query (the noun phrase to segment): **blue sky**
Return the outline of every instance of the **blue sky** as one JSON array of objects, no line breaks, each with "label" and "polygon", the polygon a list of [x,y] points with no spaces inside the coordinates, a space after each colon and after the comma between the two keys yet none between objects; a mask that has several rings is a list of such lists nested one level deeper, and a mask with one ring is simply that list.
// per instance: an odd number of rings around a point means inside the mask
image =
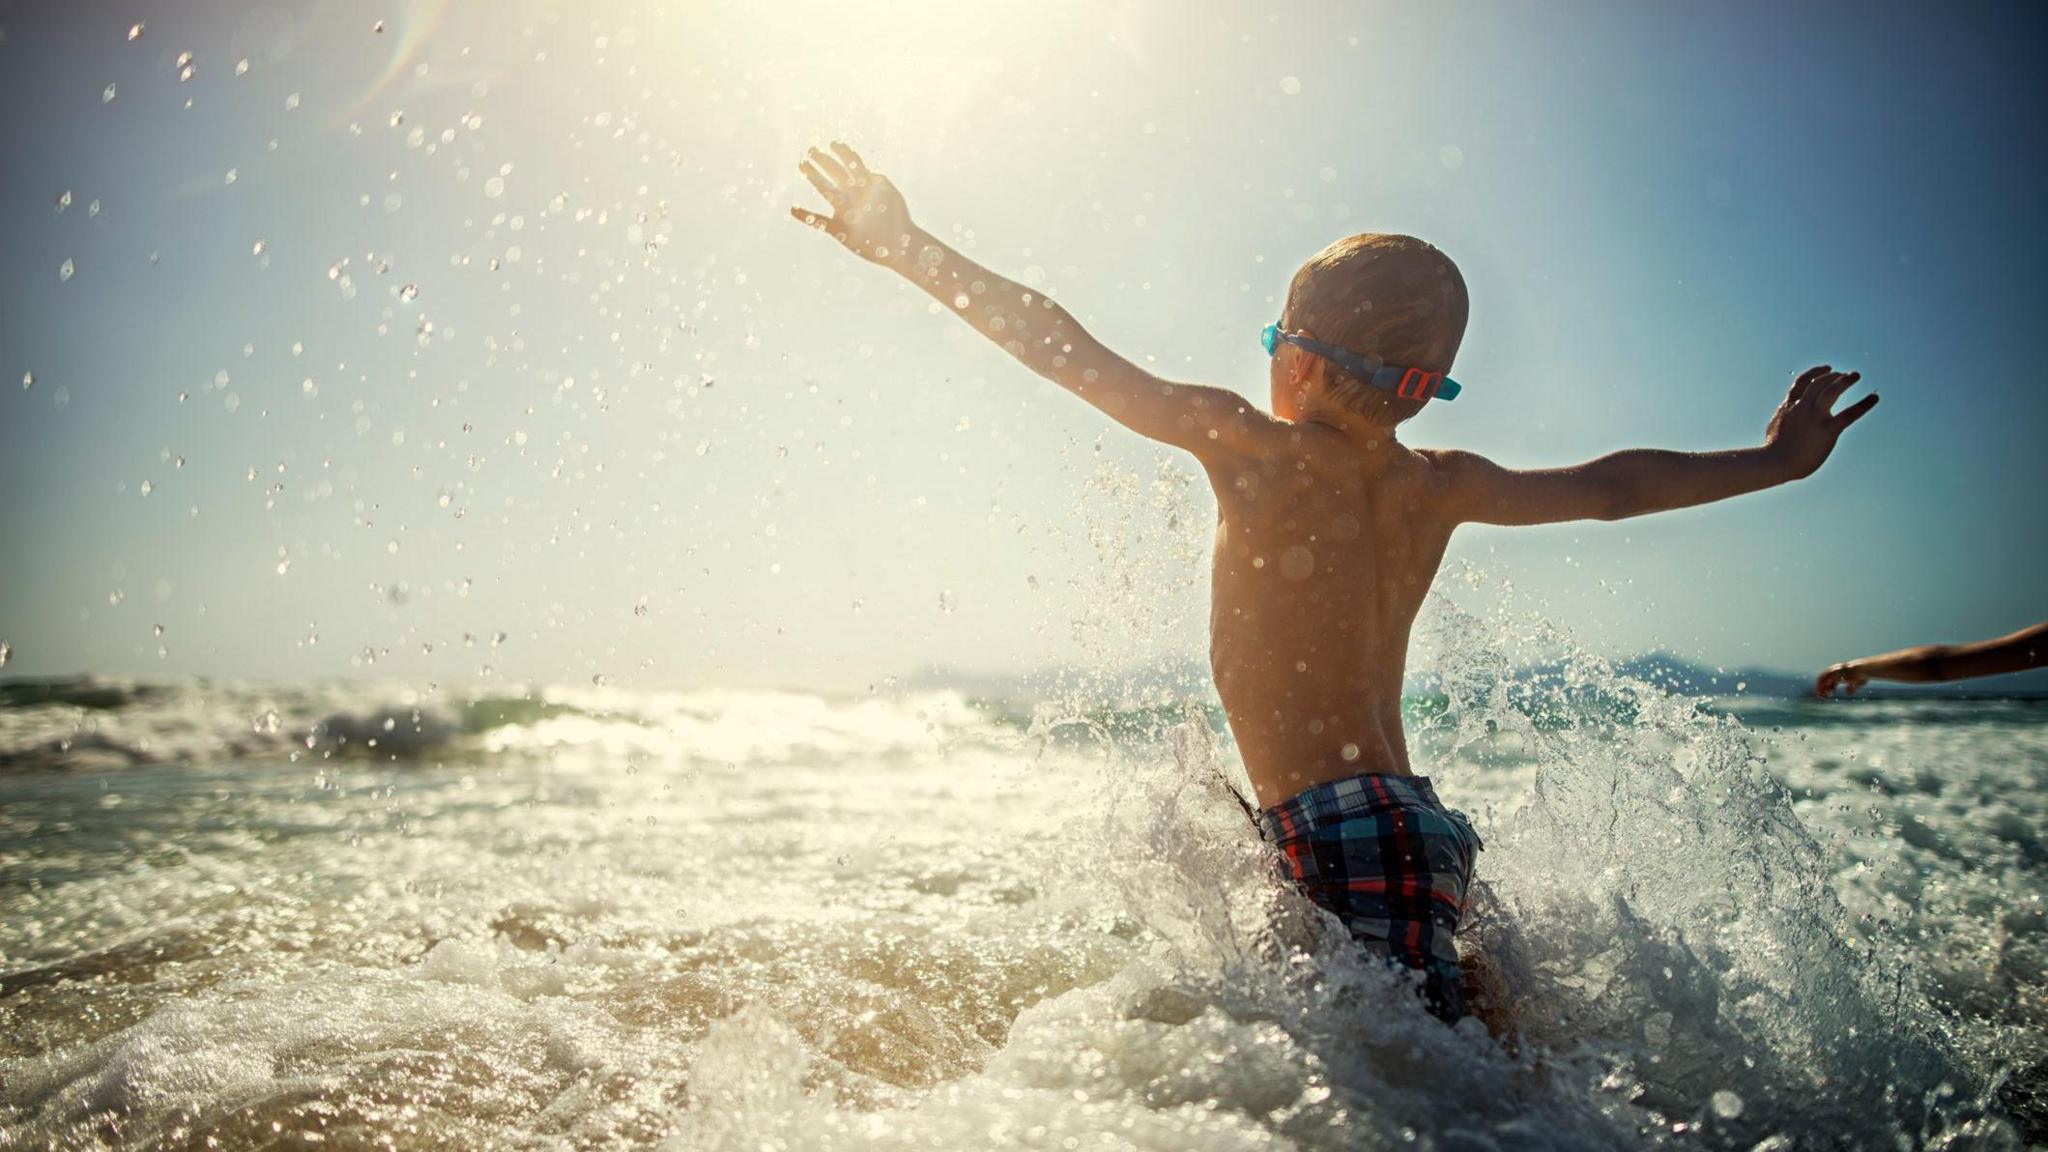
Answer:
[{"label": "blue sky", "polygon": [[1721,506],[1628,523],[1460,532],[1451,549],[1501,588],[1604,652],[1664,648],[1707,663],[1802,668],[1903,644],[1998,634],[2048,615],[2043,289],[2041,12],[2023,7],[1954,12],[1922,5],[941,4],[326,3],[281,7],[23,4],[0,11],[0,382],[0,630],[20,675],[58,672],[855,685],[934,664],[993,670],[1200,652],[1209,503],[1191,467],[1107,424],[896,284],[788,221],[802,146],[843,134],[902,185],[919,221],[1068,302],[1104,339],[1174,375],[1264,393],[1258,335],[1300,259],[1349,231],[1412,231],[1460,261],[1474,305],[1457,372],[1468,392],[1403,430],[1411,444],[1471,448],[1513,465],[1559,464],[1631,445],[1714,448],[1754,443],[1790,375],[1816,361],[1860,369],[1885,400],[1812,481]]}]

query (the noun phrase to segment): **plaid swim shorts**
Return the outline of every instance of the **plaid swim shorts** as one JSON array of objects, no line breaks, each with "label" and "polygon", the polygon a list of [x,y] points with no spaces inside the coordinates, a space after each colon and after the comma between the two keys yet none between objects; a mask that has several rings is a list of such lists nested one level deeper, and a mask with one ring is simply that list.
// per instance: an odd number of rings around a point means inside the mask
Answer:
[{"label": "plaid swim shorts", "polygon": [[1356,939],[1375,954],[1421,974],[1424,996],[1433,1014],[1453,1023],[1466,1013],[1454,934],[1466,909],[1466,895],[1481,842],[1464,814],[1444,808],[1426,777],[1385,774],[1364,774],[1314,786],[1258,814],[1261,834],[1279,850],[1287,874],[1312,902],[1336,915]]}]

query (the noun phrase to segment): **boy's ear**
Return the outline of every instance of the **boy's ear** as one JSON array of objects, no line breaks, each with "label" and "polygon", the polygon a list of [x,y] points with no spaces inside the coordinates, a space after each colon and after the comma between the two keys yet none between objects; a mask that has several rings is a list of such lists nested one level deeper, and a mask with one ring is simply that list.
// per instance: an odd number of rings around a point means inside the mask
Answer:
[{"label": "boy's ear", "polygon": [[1291,387],[1304,394],[1309,393],[1319,381],[1322,368],[1322,359],[1295,348],[1295,354],[1291,359],[1287,374],[1287,380]]}]

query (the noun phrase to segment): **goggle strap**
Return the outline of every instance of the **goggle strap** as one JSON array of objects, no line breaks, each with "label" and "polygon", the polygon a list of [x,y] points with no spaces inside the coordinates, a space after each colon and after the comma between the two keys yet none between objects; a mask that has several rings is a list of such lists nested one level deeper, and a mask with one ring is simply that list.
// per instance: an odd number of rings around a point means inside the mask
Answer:
[{"label": "goggle strap", "polygon": [[1461,386],[1440,372],[1431,372],[1411,367],[1392,366],[1338,347],[1282,331],[1273,323],[1261,335],[1270,355],[1281,341],[1290,343],[1332,362],[1362,378],[1374,388],[1392,392],[1400,398],[1427,401],[1433,399],[1452,400],[1460,393]]},{"label": "goggle strap", "polygon": [[1437,397],[1444,382],[1443,374],[1410,367],[1384,366],[1375,372],[1370,382],[1374,387],[1393,392],[1399,397],[1406,399],[1427,400]]}]

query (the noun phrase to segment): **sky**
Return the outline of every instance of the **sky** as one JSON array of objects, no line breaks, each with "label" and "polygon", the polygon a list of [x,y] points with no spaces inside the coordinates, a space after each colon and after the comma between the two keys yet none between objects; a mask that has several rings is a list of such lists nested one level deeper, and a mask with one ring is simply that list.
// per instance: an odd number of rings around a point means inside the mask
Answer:
[{"label": "sky", "polygon": [[1431,4],[1136,2],[619,2],[16,3],[0,20],[0,638],[12,651],[6,673],[850,687],[938,667],[995,672],[1200,655],[1213,503],[1190,461],[1138,439],[1020,367],[903,284],[790,221],[787,206],[815,202],[794,166],[808,144],[845,137],[904,189],[916,220],[997,269],[1055,295],[1109,344],[1171,376],[1265,394],[1261,329],[1302,258],[1358,230],[1420,234],[1459,261],[1474,303],[1455,373],[1466,392],[1402,428],[1409,444],[1474,449],[1512,466],[1561,465],[1633,445],[1701,450],[1755,444],[1791,376],[1814,362],[1858,369],[1884,400],[1812,480],[1715,506],[1625,523],[1459,531],[1449,556],[1461,604],[1503,597],[1615,657],[1656,649],[1712,665],[1802,669],[1907,644],[1995,636],[2048,616],[2048,398],[2037,369],[2048,351],[2041,9],[1903,4]]}]

